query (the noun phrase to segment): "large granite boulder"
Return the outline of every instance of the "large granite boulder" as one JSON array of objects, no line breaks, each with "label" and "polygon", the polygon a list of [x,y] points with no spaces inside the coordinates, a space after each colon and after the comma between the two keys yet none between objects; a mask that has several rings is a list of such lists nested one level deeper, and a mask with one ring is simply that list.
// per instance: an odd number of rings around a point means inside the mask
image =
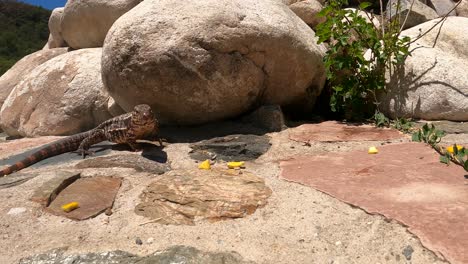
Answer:
[{"label": "large granite boulder", "polygon": [[67,48],[58,48],[56,49],[40,50],[24,57],[20,60],[12,67],[5,73],[0,77],[0,108],[14,87],[30,72],[35,68],[45,62],[55,57],[67,52]]},{"label": "large granite boulder", "polygon": [[291,10],[298,16],[307,24],[313,28],[319,24],[325,21],[325,17],[319,17],[317,14],[322,10],[323,6],[321,2],[317,0],[283,0],[284,3],[288,5]]},{"label": "large granite boulder", "polygon": [[[451,0],[429,0],[429,6],[433,8],[436,11],[438,15],[442,17],[446,15],[452,16],[456,16],[455,3]],[[459,0],[462,1],[467,1],[465,0]]]},{"label": "large granite boulder", "polygon": [[[403,67],[399,68],[391,77],[388,86],[391,91],[383,97],[382,110],[392,116],[402,116],[419,118],[429,120],[443,119],[455,121],[468,121],[468,80],[466,76],[468,69],[468,48],[468,36],[466,32],[468,25],[468,18],[460,17],[448,17],[445,22],[438,26],[411,45],[412,55],[406,61]],[[421,32],[425,32],[440,20],[434,20],[401,32],[404,35],[416,38]]]},{"label": "large granite boulder", "polygon": [[162,123],[195,124],[218,120],[238,115],[250,109],[259,102],[283,105],[293,104],[307,96],[316,98],[323,88],[325,77],[325,71],[322,59],[325,51],[324,46],[317,45],[314,32],[281,1],[273,0],[208,0],[204,1],[192,0],[185,1],[169,0],[146,0],[122,16],[111,28],[104,43],[102,66],[104,84],[114,99],[123,109],[129,111],[136,103],[146,103],[152,106],[160,118]]},{"label": "large granite boulder", "polygon": [[[436,11],[425,4],[419,0],[415,1],[407,0],[389,0],[386,6],[386,15],[387,19],[400,19],[401,24],[405,23],[403,26],[404,29],[410,28],[425,22],[438,18],[439,16]],[[405,20],[406,16],[407,18],[406,23]],[[407,15],[409,11],[409,15]]]},{"label": "large granite boulder", "polygon": [[107,109],[109,95],[104,91],[101,79],[100,64],[101,48],[86,49],[69,52],[48,61],[35,68],[32,72],[22,77],[21,81],[17,84],[3,104],[0,113],[0,125],[8,135],[17,136],[67,135],[80,132],[94,127],[103,121],[111,117]]},{"label": "large granite boulder", "polygon": [[81,48],[102,47],[103,42],[109,29],[118,18],[143,0],[115,0],[111,1],[103,0],[68,0],[65,6],[61,25],[63,37],[70,47],[77,49]]},{"label": "large granite boulder", "polygon": [[48,25],[50,33],[50,36],[48,42],[48,48],[66,47],[67,45],[62,36],[61,31],[61,25],[64,9],[63,7],[59,7],[61,8],[56,8],[53,10],[49,19]]},{"label": "large granite boulder", "polygon": [[468,0],[459,0],[461,1],[456,8],[456,12],[458,16],[467,17],[468,17]]}]

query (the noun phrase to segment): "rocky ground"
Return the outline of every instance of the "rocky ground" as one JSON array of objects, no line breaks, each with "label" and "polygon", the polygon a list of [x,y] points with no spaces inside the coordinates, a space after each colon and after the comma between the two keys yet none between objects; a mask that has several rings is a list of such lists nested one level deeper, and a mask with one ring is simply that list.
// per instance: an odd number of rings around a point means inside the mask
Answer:
[{"label": "rocky ground", "polygon": [[[100,144],[104,150],[83,161],[74,154],[64,154],[22,171],[23,181],[0,182],[0,249],[0,263],[45,263],[62,263],[70,259],[87,264],[90,260],[117,263],[136,263],[188,261],[187,263],[426,263],[447,263],[438,250],[425,248],[418,238],[396,219],[386,218],[378,214],[368,214],[357,206],[348,204],[308,186],[287,181],[280,177],[280,161],[293,157],[364,150],[365,156],[370,145],[378,146],[411,141],[408,136],[381,139],[331,142],[318,141],[304,142],[289,139],[295,128],[259,136],[254,139],[229,140],[205,143],[200,153],[191,151],[191,143],[210,138],[213,130],[205,127],[200,130],[187,131],[165,130],[167,141],[163,149],[146,143],[144,152],[131,153],[124,149],[112,148],[106,143]],[[30,200],[37,190],[63,171],[81,174],[81,178],[104,176],[122,179],[112,209],[86,220],[78,221],[50,213],[38,203]],[[8,164],[22,157],[13,155],[55,139],[51,138],[4,140],[0,143],[1,157],[0,165]],[[152,192],[147,186],[160,184],[154,200],[159,208],[147,209],[154,218],[145,217],[136,210],[142,203],[142,193]],[[466,124],[457,123],[446,138],[447,143],[468,143]],[[219,159],[236,159],[236,154],[247,160],[242,170],[226,170],[226,162]],[[211,172],[198,170],[199,162],[191,158],[214,154]],[[204,172],[211,175],[214,181],[203,181]],[[238,193],[227,187],[239,184]],[[265,146],[265,139],[269,139],[271,146]],[[458,259],[453,259],[452,263],[463,263]],[[218,127],[218,133],[226,127]],[[227,128],[224,134],[231,134]],[[323,166],[332,166],[324,162]]]}]

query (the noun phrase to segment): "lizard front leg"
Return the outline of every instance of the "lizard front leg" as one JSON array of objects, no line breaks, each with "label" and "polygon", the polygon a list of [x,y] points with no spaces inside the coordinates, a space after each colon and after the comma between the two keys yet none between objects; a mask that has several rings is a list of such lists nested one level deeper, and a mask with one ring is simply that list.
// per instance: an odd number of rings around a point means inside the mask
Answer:
[{"label": "lizard front leg", "polygon": [[136,137],[133,133],[129,132],[127,134],[127,138],[125,142],[132,150],[132,151],[136,152],[140,150],[139,144],[136,141]]},{"label": "lizard front leg", "polygon": [[89,151],[89,148],[94,144],[104,141],[106,138],[104,130],[100,129],[96,130],[89,136],[83,140],[77,150],[77,154],[78,153],[83,156],[83,160],[87,155],[93,155],[94,153],[93,151]]},{"label": "lizard front leg", "polygon": [[157,130],[153,130],[149,136],[148,135],[147,139],[153,141],[158,140],[159,143],[162,148],[163,144],[162,140],[158,135]]}]

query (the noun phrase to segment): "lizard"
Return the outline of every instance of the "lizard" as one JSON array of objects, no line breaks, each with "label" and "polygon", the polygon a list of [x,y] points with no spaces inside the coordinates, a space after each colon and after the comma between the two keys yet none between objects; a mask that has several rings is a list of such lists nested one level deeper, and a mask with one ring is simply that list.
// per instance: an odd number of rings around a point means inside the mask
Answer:
[{"label": "lizard", "polygon": [[114,143],[123,144],[128,144],[133,151],[138,151],[138,146],[135,140],[142,139],[158,139],[160,146],[163,146],[162,141],[157,135],[159,131],[159,124],[149,105],[143,104],[134,107],[133,111],[110,119],[105,121],[95,128],[91,130],[73,135],[53,142],[48,145],[43,147],[24,159],[0,171],[0,178],[25,168],[42,160],[68,152],[76,152],[85,157],[94,153],[88,149],[93,145],[106,140]]}]

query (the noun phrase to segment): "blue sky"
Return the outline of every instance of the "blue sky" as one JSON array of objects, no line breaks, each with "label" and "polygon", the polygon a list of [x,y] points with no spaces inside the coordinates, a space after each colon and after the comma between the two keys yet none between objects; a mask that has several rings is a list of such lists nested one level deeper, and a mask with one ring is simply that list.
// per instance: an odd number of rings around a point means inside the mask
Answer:
[{"label": "blue sky", "polygon": [[19,1],[23,2],[38,6],[41,6],[48,9],[52,9],[51,10],[57,7],[62,7],[65,5],[66,1],[67,0],[21,0]]}]

